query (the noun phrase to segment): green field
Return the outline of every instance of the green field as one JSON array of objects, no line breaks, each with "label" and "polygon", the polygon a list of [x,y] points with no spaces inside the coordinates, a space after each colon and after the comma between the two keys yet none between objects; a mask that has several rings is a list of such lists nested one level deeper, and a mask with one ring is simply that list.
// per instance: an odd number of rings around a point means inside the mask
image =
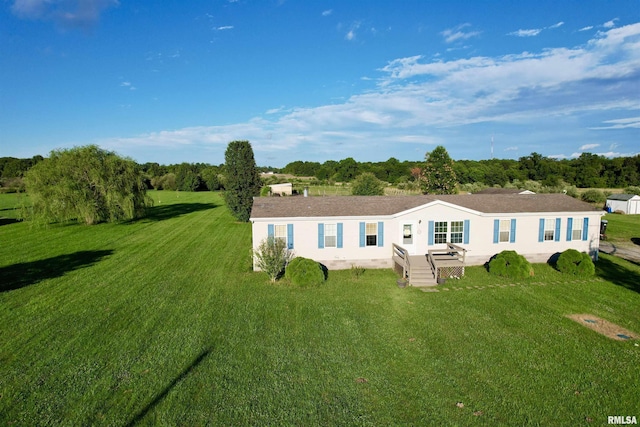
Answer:
[{"label": "green field", "polygon": [[607,214],[602,218],[608,221],[607,230],[606,232],[608,241],[615,243],[640,245],[640,215]]},{"label": "green field", "polygon": [[[144,425],[364,425],[524,425],[565,426],[606,424],[608,415],[640,415],[640,348],[637,341],[613,341],[565,317],[573,313],[590,313],[640,333],[640,266],[604,255],[598,265],[598,277],[586,280],[568,279],[546,265],[535,265],[536,276],[521,283],[492,279],[482,267],[469,267],[465,278],[445,285],[438,293],[426,293],[414,288],[399,289],[391,270],[368,270],[356,281],[349,271],[330,271],[328,281],[320,288],[300,289],[283,282],[272,285],[264,274],[251,272],[250,224],[235,223],[217,193],[151,192],[156,202],[148,218],[130,223],[91,226],[67,225],[33,228],[29,223],[10,221],[18,195],[0,195],[0,299],[0,425],[94,425],[117,426]],[[487,287],[496,284],[516,286]]]}]

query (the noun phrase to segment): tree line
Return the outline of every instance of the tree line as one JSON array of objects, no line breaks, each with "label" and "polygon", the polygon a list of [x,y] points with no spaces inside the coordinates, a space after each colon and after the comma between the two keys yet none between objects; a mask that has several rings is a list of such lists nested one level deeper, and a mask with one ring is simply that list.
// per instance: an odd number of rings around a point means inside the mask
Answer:
[{"label": "tree line", "polygon": [[[621,188],[640,184],[640,156],[609,158],[589,153],[582,153],[579,157],[571,159],[556,159],[547,157],[535,152],[517,159],[459,160],[453,162],[453,168],[459,184],[483,183],[488,186],[504,186],[511,183],[531,180],[540,182],[543,186],[554,187],[564,183],[581,188]],[[281,171],[296,176],[310,176],[322,181],[349,182],[353,180],[359,175],[366,172],[374,175],[380,180],[393,184],[404,183],[416,178],[416,168],[423,166],[423,161],[400,161],[393,157],[383,162],[358,162],[350,157],[339,161],[329,160],[323,163],[307,161],[295,161],[288,164]]]},{"label": "tree line", "polygon": [[[556,187],[564,184],[581,188],[621,188],[640,185],[640,156],[608,158],[586,152],[573,159],[552,159],[535,152],[517,159],[459,160],[453,162],[453,169],[459,184],[481,183],[487,186],[503,186],[528,181],[536,181],[546,187]],[[381,162],[359,162],[349,157],[338,161],[330,159],[322,163],[310,161],[294,161],[281,168],[255,166],[259,172],[285,173],[300,177],[311,177],[324,182],[351,182],[364,173],[373,174],[378,180],[395,185],[416,182],[419,177],[419,168],[424,164],[424,160],[410,161],[401,161],[393,157]],[[227,173],[225,164],[213,165],[206,163],[184,163],[165,165],[152,162],[137,164],[144,176],[144,183],[148,189],[188,191],[224,190]],[[0,187],[22,186],[21,178],[32,167],[44,159],[40,155],[25,159],[0,157]]]}]

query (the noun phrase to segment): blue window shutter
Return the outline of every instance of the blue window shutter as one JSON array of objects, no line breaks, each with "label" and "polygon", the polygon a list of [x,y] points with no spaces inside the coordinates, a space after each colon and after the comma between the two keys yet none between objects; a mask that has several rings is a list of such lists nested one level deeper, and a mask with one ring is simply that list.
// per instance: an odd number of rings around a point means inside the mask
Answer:
[{"label": "blue window shutter", "polygon": [[543,242],[544,241],[544,237],[545,219],[543,218],[541,218],[539,222],[539,236],[538,240],[539,242]]},{"label": "blue window shutter", "polygon": [[343,246],[343,225],[342,223],[338,223],[337,226],[337,248],[342,248]]},{"label": "blue window shutter", "polygon": [[584,241],[588,240],[588,234],[589,218],[587,217],[585,217],[583,221],[582,240]]},{"label": "blue window shutter", "polygon": [[516,219],[514,218],[515,219],[511,219],[510,230],[510,243],[515,243],[516,239]]},{"label": "blue window shutter", "polygon": [[379,247],[383,247],[384,245],[384,222],[378,222],[378,237],[377,246]]},{"label": "blue window shutter", "polygon": [[493,242],[494,244],[499,243],[499,226],[500,220],[495,218],[494,223],[493,238]]},{"label": "blue window shutter", "polygon": [[294,239],[293,228],[293,224],[287,224],[287,233],[288,249],[293,249],[294,247]]},{"label": "blue window shutter", "polygon": [[470,221],[468,220],[464,220],[464,227],[463,234],[464,232],[463,243],[465,244],[469,244],[469,233]]},{"label": "blue window shutter", "polygon": [[359,225],[359,246],[361,247],[365,247],[365,222],[360,222]]},{"label": "blue window shutter", "polygon": [[434,244],[434,221],[429,221],[428,224],[428,245],[430,245],[430,246]]},{"label": "blue window shutter", "polygon": [[268,224],[268,237],[274,237],[274,225],[272,224]]},{"label": "blue window shutter", "polygon": [[560,241],[561,220],[560,218],[556,218],[555,225],[554,241]]},{"label": "blue window shutter", "polygon": [[319,249],[323,249],[324,247],[324,224],[322,223],[318,223],[318,247]]},{"label": "blue window shutter", "polygon": [[568,218],[567,221],[566,241],[570,241],[572,240],[572,236],[573,218]]}]

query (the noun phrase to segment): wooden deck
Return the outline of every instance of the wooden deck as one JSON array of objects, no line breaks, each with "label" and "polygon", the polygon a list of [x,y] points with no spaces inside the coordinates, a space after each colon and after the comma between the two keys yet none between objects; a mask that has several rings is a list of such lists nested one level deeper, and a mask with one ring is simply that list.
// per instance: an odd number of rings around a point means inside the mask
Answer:
[{"label": "wooden deck", "polygon": [[438,283],[438,279],[444,279],[454,277],[463,277],[464,271],[466,250],[458,246],[448,243],[446,249],[434,250],[429,250],[427,254],[421,255],[409,255],[408,251],[398,245],[393,244],[393,253],[392,257],[396,270],[403,278],[407,279],[411,286],[434,286]]},{"label": "wooden deck", "polygon": [[451,243],[447,243],[446,249],[432,250],[428,250],[427,258],[434,272],[435,280],[455,277],[459,278],[463,276],[464,272],[466,253],[466,249]]}]

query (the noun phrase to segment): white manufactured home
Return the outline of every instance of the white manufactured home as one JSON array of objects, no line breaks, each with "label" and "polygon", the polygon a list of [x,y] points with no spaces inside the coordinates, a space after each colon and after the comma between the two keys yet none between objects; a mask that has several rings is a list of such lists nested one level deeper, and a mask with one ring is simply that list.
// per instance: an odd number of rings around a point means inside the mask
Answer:
[{"label": "white manufactured home", "polygon": [[445,254],[462,265],[482,265],[502,250],[514,250],[533,262],[546,262],[552,256],[569,248],[588,253],[595,259],[598,251],[600,220],[604,213],[583,202],[562,194],[472,194],[466,195],[293,197],[281,198],[255,198],[251,214],[253,249],[269,236],[284,239],[294,255],[313,259],[332,269],[347,269],[354,265],[370,268],[390,268],[399,263],[431,262],[432,278],[438,278],[437,268],[432,260]]}]

